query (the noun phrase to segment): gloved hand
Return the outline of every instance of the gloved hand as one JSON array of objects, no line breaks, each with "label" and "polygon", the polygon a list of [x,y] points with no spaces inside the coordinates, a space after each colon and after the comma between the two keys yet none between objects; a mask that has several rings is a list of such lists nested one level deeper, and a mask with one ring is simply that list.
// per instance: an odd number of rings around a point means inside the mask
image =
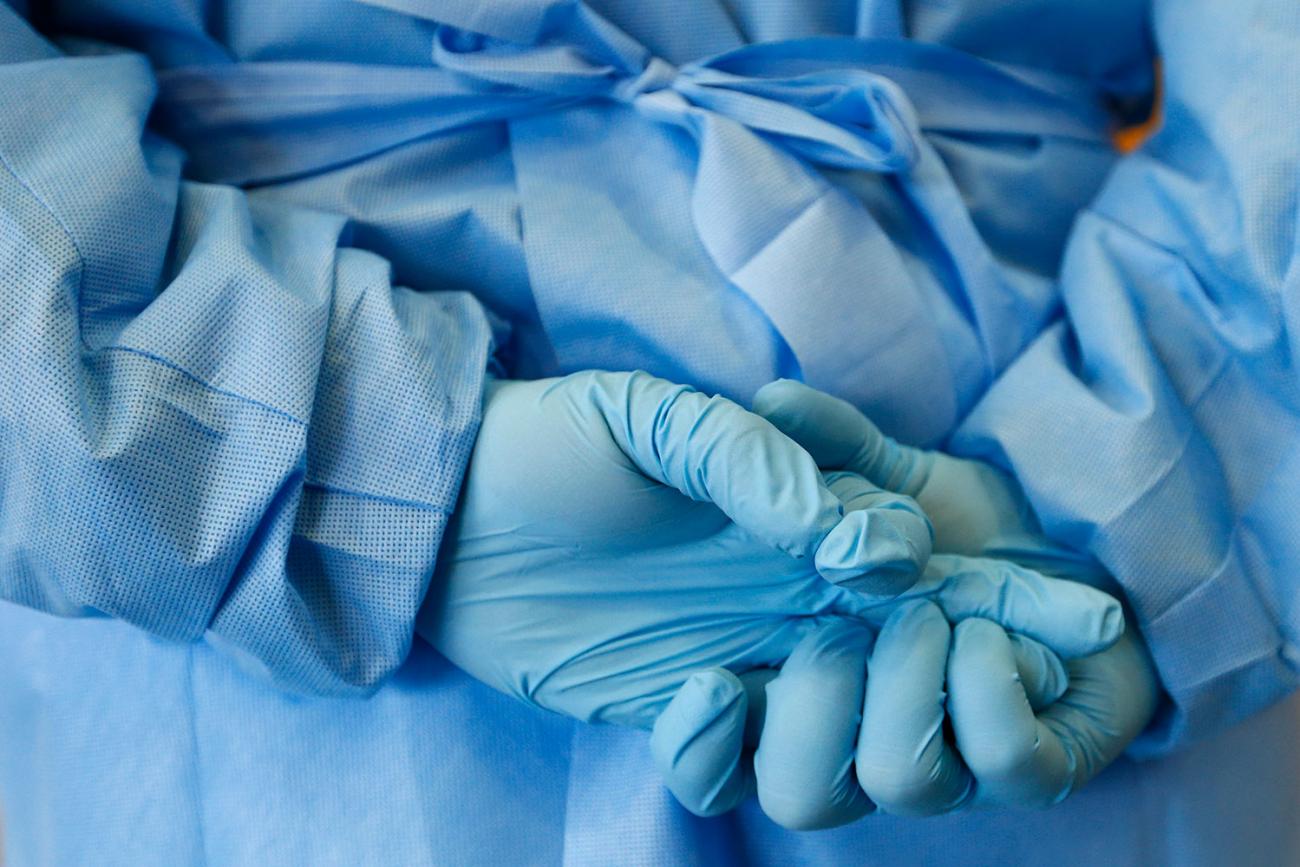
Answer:
[{"label": "gloved hand", "polygon": [[[1157,693],[1154,672],[1138,637],[1130,630],[1104,651],[1067,661],[1062,681],[1053,670],[1048,688],[1027,673],[1021,640],[987,619],[971,618],[950,626],[942,611],[927,603],[899,610],[879,634],[872,656],[856,759],[857,776],[864,790],[886,813],[933,816],[969,805],[1045,806],[1059,802],[1102,770],[1142,731],[1154,712]],[[946,707],[960,755],[945,741],[942,727],[947,689]]]},{"label": "gloved hand", "polygon": [[[1015,639],[997,625],[974,618],[958,624],[953,636],[941,610],[921,606],[900,610],[882,631],[872,654],[857,757],[857,776],[867,795],[889,812],[920,814],[942,813],[972,801],[1013,805],[1040,805],[1058,802],[1105,767],[1143,730],[1155,711],[1159,689],[1152,664],[1138,636],[1131,632],[1104,652],[1072,659],[1066,667],[1070,684],[1059,700],[1044,709],[1042,690],[1027,684]],[[783,381],[766,385],[755,398],[755,410],[806,448],[823,467],[851,469],[888,489],[914,496],[934,522],[937,550],[1005,557],[1045,574],[1106,587],[1117,586],[1094,559],[1046,540],[1015,480],[982,463],[899,445],[885,436],[851,405],[798,383]],[[946,704],[967,770],[942,737],[945,673],[950,697]]]},{"label": "gloved hand", "polygon": [[[773,805],[809,777],[780,772],[781,764],[832,753],[813,749],[803,736],[839,738],[843,726],[804,713],[799,696],[829,682],[828,701],[843,703],[843,691],[821,671],[842,647],[850,658],[864,659],[871,640],[863,624],[883,623],[895,603],[851,588],[898,593],[928,552],[929,528],[910,499],[885,494],[855,474],[819,474],[810,458],[766,423],[735,406],[644,375],[590,373],[539,383],[498,383],[490,394],[464,492],[420,622],[420,632],[462,668],[499,689],[572,717],[648,727],[691,673],[716,669],[691,681],[674,702],[675,715],[656,730],[657,743],[680,743],[710,683],[761,683],[784,663],[773,701],[774,721],[759,766],[766,796]],[[931,597],[949,618],[986,617],[1041,639],[1066,656],[1090,653],[1114,641],[1123,625],[1116,601],[1080,585],[1048,581],[1007,564],[953,561],[927,573],[906,598]],[[706,750],[690,750],[670,769],[669,782],[684,793],[707,773],[690,758],[717,759]],[[1039,670],[1057,663],[1045,649],[1023,641],[1029,668]],[[716,691],[724,716],[744,727],[748,709]],[[791,801],[788,822],[817,821]],[[861,704],[861,669],[849,712],[855,718]],[[744,795],[744,771],[731,787]],[[702,799],[723,805],[727,794]],[[728,729],[728,745],[742,740]]]},{"label": "gloved hand", "polygon": [[913,498],[932,522],[935,533],[934,551],[1006,559],[1046,574],[1117,589],[1113,581],[1089,555],[1059,545],[1045,537],[1018,483],[1003,471],[984,463],[902,445],[889,438],[851,404],[795,381],[779,380],[760,388],[753,401],[754,410],[807,450],[824,470],[850,470],[887,490]]},{"label": "gloved hand", "polygon": [[1149,654],[1134,630],[1127,631],[1115,645],[1100,653],[1067,662],[1069,687],[1057,701],[1036,714],[1016,677],[1015,650],[1001,626],[974,618],[956,625],[947,664],[948,708],[960,753],[976,784],[971,799],[974,804],[1041,807],[1059,803],[1109,765],[1146,726],[1156,710],[1160,690]]},{"label": "gloved hand", "polygon": [[[655,724],[650,750],[669,788],[688,810],[706,816],[728,811],[756,791],[764,811],[776,822],[792,829],[826,828],[851,822],[875,808],[853,773],[855,749],[860,777],[863,760],[883,756],[886,770],[907,785],[917,785],[932,801],[953,807],[966,802],[970,777],[943,738],[943,685],[950,621],[1001,622],[1012,634],[1007,640],[1026,698],[1035,709],[1053,704],[1067,688],[1068,678],[1059,658],[1084,658],[1111,645],[1123,631],[1122,613],[1116,600],[1085,585],[1048,578],[1005,562],[935,554],[921,582],[899,597],[860,607],[855,618],[824,619],[794,649],[780,671],[758,670],[739,674],[718,668],[693,674]],[[891,809],[902,802],[883,789],[866,790]],[[881,630],[872,650],[874,627]]]},{"label": "gloved hand", "polygon": [[463,491],[417,630],[461,668],[498,689],[574,718],[648,727],[690,673],[715,665],[741,671],[780,664],[823,617],[859,612],[870,600],[899,593],[914,583],[930,554],[931,529],[915,503],[843,473],[832,489],[807,454],[765,421],[722,398],[713,398],[641,373],[586,372],[559,379],[530,382],[498,381],[491,386]]}]

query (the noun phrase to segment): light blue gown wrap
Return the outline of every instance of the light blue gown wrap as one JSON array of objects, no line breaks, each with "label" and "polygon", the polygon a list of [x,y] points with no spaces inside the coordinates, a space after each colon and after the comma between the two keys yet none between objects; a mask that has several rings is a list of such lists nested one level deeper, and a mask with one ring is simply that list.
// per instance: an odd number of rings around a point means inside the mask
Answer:
[{"label": "light blue gown wrap", "polygon": [[[0,796],[12,864],[1225,864],[1300,862],[1300,703],[1288,699],[1300,675],[1300,392],[1291,359],[1300,312],[1300,9],[1288,0],[1106,2],[898,0],[305,0],[289,3],[69,0],[0,6],[0,592]],[[897,438],[992,460],[1017,474],[1049,534],[1096,554],[1121,582],[1168,694],[1158,719],[1130,753],[1074,798],[1049,812],[981,811],[922,821],[879,816],[833,831],[797,835],[774,826],[753,806],[712,821],[683,812],[655,777],[643,733],[578,724],[516,703],[458,672],[412,634],[475,434],[485,373],[532,377],[589,368],[641,369],[745,402],[767,380],[792,376],[851,400]],[[1166,71],[1166,124],[1139,153],[1118,158],[1109,134],[1144,109],[1157,50]]]}]

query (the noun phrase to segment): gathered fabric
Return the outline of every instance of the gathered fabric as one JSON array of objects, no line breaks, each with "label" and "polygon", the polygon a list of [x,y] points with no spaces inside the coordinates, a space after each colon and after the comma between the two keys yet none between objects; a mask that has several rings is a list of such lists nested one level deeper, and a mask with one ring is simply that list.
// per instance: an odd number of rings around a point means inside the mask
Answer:
[{"label": "gathered fabric", "polygon": [[[982,863],[1212,865],[1240,860],[1243,838],[1263,864],[1296,861],[1297,701],[1265,711],[1297,687],[1296,530],[1300,405],[1295,380],[1298,14],[1285,0],[1253,0],[1229,14],[1214,0],[788,0],[299,0],[295,3],[65,0],[21,15],[0,4],[0,252],[4,258],[0,390],[0,783],[10,861],[29,863],[234,864]],[[413,634],[470,457],[486,367],[513,378],[636,368],[746,403],[769,380],[790,376],[850,401],[893,437],[994,462],[1015,476],[1052,539],[1095,555],[1118,580],[1155,661],[1168,700],[1135,749],[1072,799],[1043,814],[995,810],[922,821],[880,816],[815,836],[783,832],[752,806],[713,821],[687,815],[663,788],[642,733],[545,716],[459,672]],[[1108,136],[1147,96],[1157,46],[1166,68],[1166,124],[1142,149],[1121,159]]]}]

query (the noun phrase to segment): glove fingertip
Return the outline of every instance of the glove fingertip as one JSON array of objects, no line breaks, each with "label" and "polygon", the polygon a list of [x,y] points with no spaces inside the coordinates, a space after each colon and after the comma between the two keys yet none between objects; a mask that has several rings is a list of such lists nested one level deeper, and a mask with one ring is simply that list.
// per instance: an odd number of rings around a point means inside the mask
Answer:
[{"label": "glove fingertip", "polygon": [[1099,640],[1103,643],[1103,649],[1112,645],[1122,636],[1126,628],[1125,616],[1121,604],[1116,600],[1112,599],[1102,615]]},{"label": "glove fingertip", "polygon": [[740,680],[732,673],[723,669],[708,669],[691,675],[655,723],[650,740],[652,757],[668,788],[685,808],[696,815],[712,816],[732,809],[752,793],[752,777],[741,757],[747,710],[746,691]]},{"label": "glove fingertip", "polygon": [[1016,634],[1010,634],[1011,641],[1019,675],[1032,709],[1037,712],[1053,704],[1063,696],[1069,685],[1069,677],[1059,657],[1039,642],[1027,637]]},{"label": "glove fingertip", "polygon": [[822,541],[816,550],[815,565],[819,573],[828,581],[868,596],[891,598],[907,590],[916,583],[928,562],[932,548],[932,531],[926,517],[908,510],[887,508],[849,511]]},{"label": "glove fingertip", "polygon": [[1059,641],[1060,646],[1055,648],[1065,659],[1076,659],[1102,652],[1115,644],[1125,632],[1126,622],[1122,605],[1111,596],[1085,587],[1092,594],[1105,598],[1089,601],[1093,606],[1083,614],[1087,619],[1079,623],[1074,641]]},{"label": "glove fingertip", "polygon": [[755,394],[752,401],[752,408],[755,413],[766,417],[769,412],[778,412],[785,406],[788,401],[797,400],[802,397],[804,392],[812,390],[807,386],[799,381],[786,378],[779,378],[760,387]]}]

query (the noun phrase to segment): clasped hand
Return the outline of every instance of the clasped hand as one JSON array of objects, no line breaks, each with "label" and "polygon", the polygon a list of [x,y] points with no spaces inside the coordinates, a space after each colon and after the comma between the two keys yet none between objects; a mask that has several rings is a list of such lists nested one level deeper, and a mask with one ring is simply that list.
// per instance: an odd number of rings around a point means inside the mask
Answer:
[{"label": "clasped hand", "polygon": [[[874,810],[929,815],[976,803],[1047,804],[1059,801],[1114,759],[1152,716],[1157,689],[1148,659],[1114,598],[1079,581],[1099,572],[1090,560],[1061,551],[1042,538],[1013,482],[987,466],[895,445],[848,404],[794,383],[774,383],[758,394],[754,412],[641,373],[586,372],[555,380],[493,383],[462,496],[420,623],[420,633],[469,674],[525,701],[578,719],[652,728],[651,749],[668,786],[688,810],[708,816],[734,807],[755,791],[767,815],[790,828],[842,825]],[[1020,555],[1037,570],[990,556]],[[956,744],[944,736],[947,716]]]}]

